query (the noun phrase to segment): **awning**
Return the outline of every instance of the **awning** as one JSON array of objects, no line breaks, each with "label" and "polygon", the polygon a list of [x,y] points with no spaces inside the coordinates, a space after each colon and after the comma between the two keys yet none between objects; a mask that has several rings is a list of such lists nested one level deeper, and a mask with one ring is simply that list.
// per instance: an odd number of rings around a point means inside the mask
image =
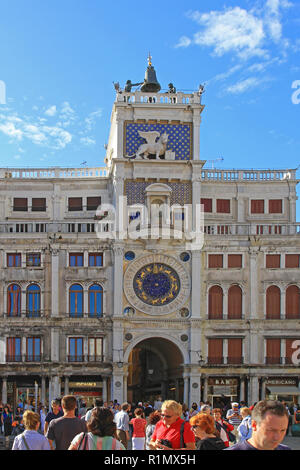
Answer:
[{"label": "awning", "polygon": [[271,394],[278,395],[300,395],[300,389],[295,386],[272,386],[266,385],[266,387],[270,392]]}]

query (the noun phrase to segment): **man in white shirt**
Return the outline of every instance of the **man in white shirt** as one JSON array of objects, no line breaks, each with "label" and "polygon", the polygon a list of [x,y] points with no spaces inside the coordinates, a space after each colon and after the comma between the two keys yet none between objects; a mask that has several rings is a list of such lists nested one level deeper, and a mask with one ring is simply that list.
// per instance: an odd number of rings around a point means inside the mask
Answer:
[{"label": "man in white shirt", "polygon": [[130,437],[129,434],[129,417],[127,412],[129,409],[129,404],[126,402],[121,405],[121,411],[115,414],[114,419],[115,424],[116,422],[117,432],[116,430],[117,439],[124,445],[125,449],[127,449],[128,441]]}]

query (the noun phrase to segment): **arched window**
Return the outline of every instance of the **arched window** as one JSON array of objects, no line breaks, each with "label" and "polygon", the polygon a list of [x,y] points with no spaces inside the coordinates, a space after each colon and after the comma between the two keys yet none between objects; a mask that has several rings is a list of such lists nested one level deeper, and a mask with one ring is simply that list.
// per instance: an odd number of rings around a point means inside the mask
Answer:
[{"label": "arched window", "polygon": [[281,295],[280,288],[276,286],[269,286],[266,292],[266,318],[269,319],[280,319],[281,307]]},{"label": "arched window", "polygon": [[242,289],[237,285],[233,285],[229,288],[228,293],[228,319],[241,319],[242,317]]},{"label": "arched window", "polygon": [[26,308],[27,316],[30,317],[38,317],[40,316],[41,308],[41,291],[39,286],[35,284],[32,284],[28,286],[26,294]]},{"label": "arched window", "polygon": [[296,319],[300,318],[300,304],[299,293],[300,295],[299,287],[295,285],[290,285],[286,290],[286,318],[289,319]]},{"label": "arched window", "polygon": [[89,289],[89,293],[88,297],[89,301],[89,316],[92,317],[101,317],[103,313],[103,287],[97,284],[93,284]]},{"label": "arched window", "polygon": [[213,286],[209,289],[208,302],[208,311],[209,319],[222,319],[223,317],[223,291],[221,287],[219,286]]},{"label": "arched window", "polygon": [[21,314],[21,287],[16,284],[12,284],[8,286],[7,293],[7,315],[10,316],[20,316]]},{"label": "arched window", "polygon": [[69,292],[69,313],[71,317],[82,317],[83,315],[83,289],[81,285],[79,284],[74,284],[70,287]]}]

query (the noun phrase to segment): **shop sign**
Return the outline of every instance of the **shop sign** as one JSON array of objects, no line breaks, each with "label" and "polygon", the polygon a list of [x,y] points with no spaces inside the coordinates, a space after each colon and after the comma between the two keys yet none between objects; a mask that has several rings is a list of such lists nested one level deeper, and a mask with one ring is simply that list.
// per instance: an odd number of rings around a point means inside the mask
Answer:
[{"label": "shop sign", "polygon": [[265,383],[267,384],[265,385],[297,385],[297,379],[293,378],[276,378],[272,379],[267,379]]},{"label": "shop sign", "polygon": [[216,386],[217,385],[227,386],[238,385],[238,379],[236,378],[209,378],[208,380],[208,384]]},{"label": "shop sign", "polygon": [[70,382],[69,385],[70,388],[102,388],[102,382]]}]

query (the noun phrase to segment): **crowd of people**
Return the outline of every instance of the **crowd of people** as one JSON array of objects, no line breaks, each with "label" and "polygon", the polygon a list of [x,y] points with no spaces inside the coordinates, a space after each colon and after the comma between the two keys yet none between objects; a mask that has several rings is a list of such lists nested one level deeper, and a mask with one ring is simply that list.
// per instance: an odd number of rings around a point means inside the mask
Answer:
[{"label": "crowd of people", "polygon": [[190,408],[173,400],[162,400],[159,396],[154,403],[127,403],[120,404],[116,401],[106,402],[96,399],[92,407],[87,407],[85,402],[77,400],[74,395],[67,395],[59,399],[52,400],[50,412],[42,404],[35,411],[30,403],[19,402],[14,413],[9,405],[0,403],[0,430],[5,438],[5,444],[8,449],[10,437],[14,437],[11,450],[167,450],[291,450],[286,446],[281,444],[293,423],[300,423],[300,405],[288,407],[284,402],[264,400],[248,407],[245,402],[232,402],[229,407],[213,408],[210,403],[193,403]]}]

